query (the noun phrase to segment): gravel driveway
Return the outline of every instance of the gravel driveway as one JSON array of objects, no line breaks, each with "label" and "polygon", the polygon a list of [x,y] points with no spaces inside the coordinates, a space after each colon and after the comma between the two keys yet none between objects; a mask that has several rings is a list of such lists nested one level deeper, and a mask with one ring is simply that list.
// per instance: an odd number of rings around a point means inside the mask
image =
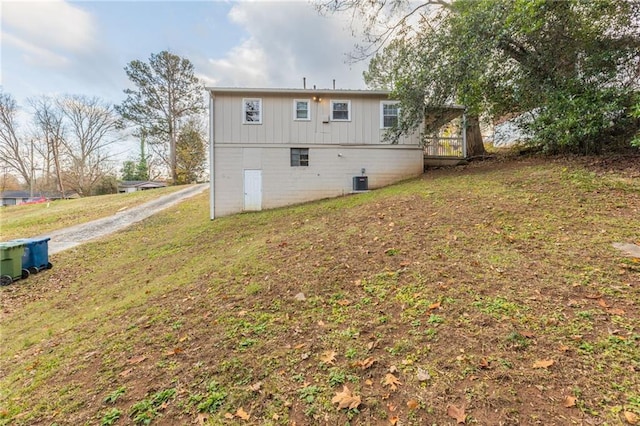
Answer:
[{"label": "gravel driveway", "polygon": [[50,255],[79,245],[87,241],[92,240],[107,235],[125,228],[154,214],[202,192],[209,187],[209,183],[194,185],[171,194],[166,195],[138,206],[128,208],[115,214],[115,215],[51,232],[35,238],[51,237],[51,239],[48,243],[48,251]]}]

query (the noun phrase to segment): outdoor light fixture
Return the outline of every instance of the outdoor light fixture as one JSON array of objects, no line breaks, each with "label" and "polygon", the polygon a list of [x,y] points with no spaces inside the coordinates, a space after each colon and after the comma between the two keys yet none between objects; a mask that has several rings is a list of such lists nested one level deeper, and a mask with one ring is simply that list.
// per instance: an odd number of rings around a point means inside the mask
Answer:
[{"label": "outdoor light fixture", "polygon": [[313,96],[313,100],[316,102],[321,102],[322,98],[318,96]]}]

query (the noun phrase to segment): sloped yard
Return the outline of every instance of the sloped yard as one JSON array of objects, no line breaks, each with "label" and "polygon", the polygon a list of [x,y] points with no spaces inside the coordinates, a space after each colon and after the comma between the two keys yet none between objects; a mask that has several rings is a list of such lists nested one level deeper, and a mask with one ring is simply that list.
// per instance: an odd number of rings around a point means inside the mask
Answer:
[{"label": "sloped yard", "polygon": [[612,242],[640,242],[640,163],[585,159],[580,164],[559,159],[508,159],[425,173],[422,178],[369,193],[277,210],[208,221],[208,196],[200,195],[113,236],[54,256],[55,269],[2,289],[2,332],[0,424],[136,424],[410,425],[491,424],[636,424],[640,407],[640,262],[612,248]]}]

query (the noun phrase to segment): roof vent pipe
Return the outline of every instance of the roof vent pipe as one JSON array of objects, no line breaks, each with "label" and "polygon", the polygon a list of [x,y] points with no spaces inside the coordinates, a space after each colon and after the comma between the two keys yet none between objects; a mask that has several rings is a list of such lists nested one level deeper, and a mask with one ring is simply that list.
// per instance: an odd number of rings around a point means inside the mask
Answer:
[{"label": "roof vent pipe", "polygon": [[303,77],[303,89],[306,89],[306,77]]},{"label": "roof vent pipe", "polygon": [[336,84],[335,86],[336,81],[337,80],[333,79],[333,90],[337,89],[336,88]]},{"label": "roof vent pipe", "polygon": [[316,90],[316,85],[315,86],[314,84],[313,89]]}]

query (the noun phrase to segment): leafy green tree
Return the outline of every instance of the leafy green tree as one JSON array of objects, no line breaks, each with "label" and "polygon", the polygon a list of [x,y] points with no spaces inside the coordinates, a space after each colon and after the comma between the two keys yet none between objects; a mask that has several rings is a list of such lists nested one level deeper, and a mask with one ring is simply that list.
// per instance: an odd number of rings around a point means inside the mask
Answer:
[{"label": "leafy green tree", "polygon": [[194,74],[193,64],[189,60],[165,51],[151,55],[148,63],[138,60],[131,61],[125,68],[125,73],[136,88],[123,90],[127,97],[117,110],[125,119],[137,126],[139,134],[147,135],[151,146],[163,159],[170,171],[174,183],[178,182],[177,169],[177,153],[176,146],[181,126],[189,119],[202,113],[204,109],[201,84]]},{"label": "leafy green tree", "polygon": [[202,178],[205,168],[206,152],[207,144],[202,127],[198,121],[190,119],[182,129],[178,138],[177,151],[177,168],[178,184],[183,184],[196,182]]},{"label": "leafy green tree", "polygon": [[145,139],[143,134],[141,138],[140,147],[140,157],[136,160],[127,160],[123,162],[123,166],[121,170],[122,180],[129,181],[145,181],[149,179],[149,171],[148,160],[145,151]]},{"label": "leafy green tree", "polygon": [[[388,41],[374,56],[364,79],[371,85],[392,87],[395,97],[402,101],[403,119],[395,134],[416,128],[422,121],[424,108],[455,102],[468,106],[471,115],[486,114],[490,119],[528,112],[529,120],[522,121],[533,136],[532,142],[550,152],[565,151],[592,153],[622,143],[626,145],[638,129],[638,122],[630,116],[640,75],[640,2],[613,0],[475,0],[427,1],[402,14],[397,13],[406,3],[400,0],[360,2],[349,0],[338,0],[331,3],[333,10],[348,9],[367,17],[365,28],[372,44]],[[381,33],[374,33],[381,16],[397,17],[392,24],[384,25]]]}]

